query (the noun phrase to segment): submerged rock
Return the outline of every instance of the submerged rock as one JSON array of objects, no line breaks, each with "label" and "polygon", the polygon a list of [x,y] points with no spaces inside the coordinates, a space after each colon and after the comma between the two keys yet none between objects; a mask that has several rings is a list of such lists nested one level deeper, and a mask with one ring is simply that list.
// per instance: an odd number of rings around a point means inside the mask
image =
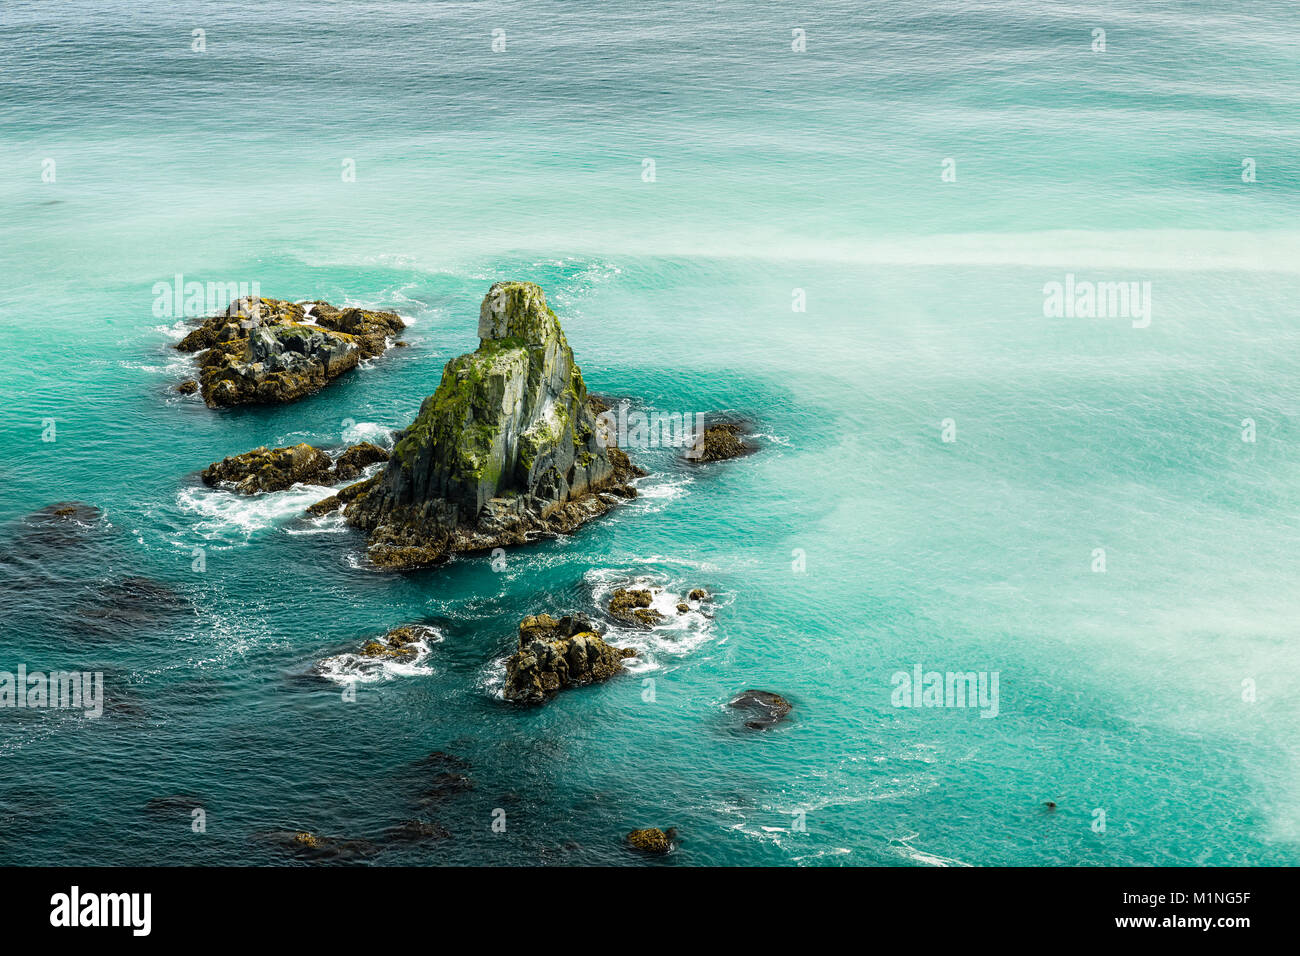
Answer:
[{"label": "submerged rock", "polygon": [[78,601],[75,610],[89,632],[98,632],[115,636],[134,635],[144,629],[159,628],[183,616],[195,613],[193,603],[166,584],[143,576],[132,576],[115,581],[101,582]]},{"label": "submerged rock", "polygon": [[635,655],[634,649],[611,646],[603,640],[586,617],[581,615],[567,616],[557,620],[548,614],[526,617],[519,627],[518,650],[506,662],[507,675],[503,695],[508,700],[526,703],[540,703],[559,690],[606,679],[622,669],[624,659]]},{"label": "submerged rock", "polygon": [[205,804],[202,798],[189,794],[172,794],[164,796],[154,797],[145,804],[145,811],[153,813],[182,812],[189,814],[195,809],[203,809]]},{"label": "submerged rock", "polygon": [[[200,474],[203,482],[210,486],[226,483],[237,493],[250,495],[265,492],[284,490],[297,483],[324,484],[355,478],[367,465],[387,460],[387,452],[367,442],[349,448],[335,461],[324,451],[306,443],[272,449],[263,446],[242,454],[228,457],[211,465]],[[342,489],[340,496],[350,489]]]},{"label": "submerged rock", "polygon": [[340,309],[321,301],[299,304],[282,300],[252,297],[235,300],[225,313],[207,319],[175,346],[183,352],[199,352],[199,387],[209,407],[290,402],[312,393],[355,366],[362,359],[378,356],[386,349],[389,336],[400,333],[406,325],[397,314],[352,308]]},{"label": "submerged rock", "polygon": [[386,841],[400,843],[410,843],[450,839],[452,835],[449,830],[440,825],[421,821],[408,820],[389,828],[385,833]]},{"label": "submerged rock", "polygon": [[466,771],[470,769],[469,761],[461,757],[441,751],[435,751],[413,763],[418,767],[429,767],[445,771],[449,770]]},{"label": "submerged rock", "polygon": [[742,711],[748,716],[743,725],[750,729],[765,729],[777,723],[790,713],[793,705],[783,697],[772,692],[754,689],[750,689],[738,695],[728,702],[728,706]]},{"label": "submerged rock", "polygon": [[652,592],[646,589],[629,589],[619,588],[613,592],[609,607],[610,615],[625,623],[641,627],[650,627],[663,621],[663,615],[651,608]]},{"label": "submerged rock", "polygon": [[420,802],[425,805],[443,800],[458,794],[474,790],[474,784],[472,780],[467,774],[451,771],[437,774],[431,778]]},{"label": "submerged rock", "polygon": [[628,844],[634,848],[648,853],[665,854],[671,850],[677,835],[677,830],[674,826],[666,831],[656,828],[639,829],[629,832],[625,838]]},{"label": "submerged rock", "polygon": [[102,512],[97,506],[77,501],[68,501],[48,505],[24,517],[21,521],[17,539],[10,547],[22,549],[30,547],[75,545],[82,542],[86,532],[101,525]]},{"label": "submerged rock", "polygon": [[479,309],[479,349],[448,362],[436,391],[424,401],[415,422],[400,435],[393,455],[375,487],[346,506],[347,521],[370,533],[369,557],[378,567],[405,568],[439,563],[452,553],[521,544],[542,536],[568,532],[611,508],[620,498],[636,495],[629,481],[640,474],[623,453],[613,454],[599,441],[583,378],[557,320],[538,285],[522,282],[500,282],[492,286]]},{"label": "submerged rock", "polygon": [[321,835],[306,831],[275,831],[261,835],[258,842],[267,842],[303,859],[322,861],[327,860],[344,861],[372,856],[379,852],[379,848],[369,840],[345,838]]},{"label": "submerged rock", "polygon": [[62,552],[76,551],[85,552],[95,544],[104,540],[111,526],[99,508],[83,502],[69,501],[49,505],[23,517],[4,529],[4,536],[0,546],[0,570],[23,571],[15,580],[0,578],[0,585],[20,585],[31,580],[22,574],[29,572],[42,578],[61,576],[83,565],[62,560]]},{"label": "submerged rock", "polygon": [[693,454],[686,456],[687,460],[699,463],[725,460],[749,454],[757,450],[756,447],[742,440],[748,431],[742,424],[733,422],[723,422],[706,427],[702,437],[702,450],[693,449]]},{"label": "submerged rock", "polygon": [[102,514],[101,510],[96,506],[81,502],[73,501],[49,505],[28,516],[28,523],[32,525],[55,525],[70,521],[83,525],[87,525],[98,520]]}]

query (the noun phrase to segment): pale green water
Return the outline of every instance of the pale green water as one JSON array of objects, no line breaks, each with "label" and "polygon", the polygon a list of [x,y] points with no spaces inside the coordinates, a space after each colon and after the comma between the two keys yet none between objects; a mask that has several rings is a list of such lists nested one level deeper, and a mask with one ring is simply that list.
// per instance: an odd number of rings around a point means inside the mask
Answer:
[{"label": "pale green water", "polygon": [[[845,4],[726,4],[346,3],[196,4],[8,4],[0,30],[0,216],[5,221],[0,516],[7,525],[0,579],[0,669],[103,669],[115,706],[104,719],[0,710],[0,863],[282,862],[257,835],[285,828],[372,839],[405,818],[440,821],[455,837],[434,847],[386,847],[377,863],[636,863],[619,838],[634,826],[680,826],[679,864],[1294,864],[1299,857],[1297,581],[1300,78],[1291,5],[1264,2],[1230,14],[1199,4],[1114,2],[1093,10],[1023,3],[893,4],[888,15]],[[542,283],[593,389],[671,411],[733,411],[759,423],[760,454],[698,472],[651,451],[641,499],[567,540],[512,553],[500,575],[481,557],[402,577],[359,569],[360,538],[296,518],[313,491],[247,501],[200,487],[198,469],[261,443],[339,443],[407,425],[448,359],[474,346],[477,302],[496,278]],[[168,320],[153,317],[154,284],[178,273],[197,281],[258,281],[263,295],[390,307],[415,320],[401,349],[292,407],[216,413],[169,390],[189,373]],[[715,618],[641,636],[638,672],[522,712],[492,696],[519,617],[542,610],[588,610],[619,574],[719,592]],[[442,628],[421,673],[363,685],[355,704],[304,671],[390,627],[419,620]],[[1152,282],[1152,320],[1043,318],[1043,285],[1065,277]],[[1001,713],[891,707],[892,673],[925,669],[999,672]],[[135,575],[169,583],[193,609],[88,629],[96,588]],[[24,539],[24,515],[65,499],[98,504],[107,521],[61,550]],[[790,695],[794,719],[766,735],[734,733],[723,702],[751,685]],[[475,789],[420,806],[429,774],[410,763],[437,749],[465,759]],[[209,832],[191,834],[187,813],[144,813],[148,799],[178,792],[203,798]],[[1107,28],[1107,53],[1090,52],[1093,27]],[[206,28],[207,52],[190,52],[191,29]],[[1241,182],[1242,157],[1257,160],[1258,182]],[[807,52],[790,50],[791,28],[807,29]],[[490,832],[493,809],[507,810],[507,833]]]}]

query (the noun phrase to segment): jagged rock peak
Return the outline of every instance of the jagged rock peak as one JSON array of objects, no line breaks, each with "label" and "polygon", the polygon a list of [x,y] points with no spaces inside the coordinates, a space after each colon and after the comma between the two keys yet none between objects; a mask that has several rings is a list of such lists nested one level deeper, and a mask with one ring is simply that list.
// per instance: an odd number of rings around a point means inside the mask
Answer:
[{"label": "jagged rock peak", "polygon": [[627,482],[638,474],[622,453],[600,440],[582,374],[540,286],[525,282],[498,282],[491,287],[479,308],[479,348],[447,363],[436,391],[423,402],[415,422],[400,434],[391,460],[374,488],[347,507],[348,522],[371,532],[370,558],[379,565],[401,567],[432,563],[452,552],[523,543],[538,534],[566,532],[609,508],[612,500],[636,494]]},{"label": "jagged rock peak", "polygon": [[502,281],[494,284],[485,296],[480,307],[478,330],[480,346],[489,341],[517,340],[521,345],[545,345],[558,340],[563,342],[563,334],[556,316],[548,307],[543,290],[535,283],[516,281]]}]

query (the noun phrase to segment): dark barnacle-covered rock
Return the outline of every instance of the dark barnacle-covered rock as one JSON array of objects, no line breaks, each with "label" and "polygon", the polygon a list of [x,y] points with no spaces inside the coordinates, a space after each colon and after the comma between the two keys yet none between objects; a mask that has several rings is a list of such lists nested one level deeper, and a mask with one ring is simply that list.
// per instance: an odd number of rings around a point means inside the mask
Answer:
[{"label": "dark barnacle-covered rock", "polygon": [[743,440],[748,432],[743,424],[736,422],[721,422],[706,427],[702,436],[697,445],[692,447],[685,457],[690,461],[697,463],[704,463],[725,460],[743,456],[758,450],[755,446]]},{"label": "dark barnacle-covered rock", "polygon": [[622,669],[624,659],[635,655],[635,650],[612,646],[604,641],[587,618],[581,615],[567,616],[558,620],[547,614],[526,617],[519,627],[518,650],[506,662],[507,675],[503,695],[508,700],[526,703],[540,703],[559,690],[606,679]]},{"label": "dark barnacle-covered rock", "polygon": [[223,313],[209,318],[189,333],[176,347],[183,352],[199,352],[198,387],[206,403],[212,407],[291,402],[314,392],[356,366],[360,360],[383,354],[391,337],[405,329],[405,323],[396,313],[349,308],[339,309],[325,302],[296,303],[274,299],[246,297],[237,300]]},{"label": "dark barnacle-covered rock", "polygon": [[[270,450],[264,446],[242,454],[231,456],[211,465],[201,473],[202,481],[211,486],[225,486],[238,493],[247,494],[284,490],[295,484],[327,484],[356,478],[367,465],[388,460],[388,453],[371,443],[362,443],[346,449],[335,462],[325,451],[305,443]],[[325,513],[333,507],[311,513]]]},{"label": "dark barnacle-covered rock", "polygon": [[750,689],[732,698],[728,703],[729,707],[742,711],[745,718],[744,727],[751,729],[765,729],[777,723],[790,713],[793,705],[784,697],[769,691]]}]

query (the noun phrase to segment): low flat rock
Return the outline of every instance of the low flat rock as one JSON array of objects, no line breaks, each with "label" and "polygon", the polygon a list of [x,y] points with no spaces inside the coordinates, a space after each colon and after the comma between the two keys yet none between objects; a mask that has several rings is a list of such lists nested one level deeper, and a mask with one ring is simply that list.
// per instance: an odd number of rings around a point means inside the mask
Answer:
[{"label": "low flat rock", "polygon": [[[199,368],[197,387],[207,405],[214,407],[292,402],[317,391],[364,360],[384,353],[392,337],[404,331],[405,323],[397,313],[350,308],[340,309],[322,301],[298,303],[275,299],[246,297],[234,301],[224,313],[206,319],[175,346],[179,351],[197,353]],[[192,390],[188,381],[181,388]]]}]

